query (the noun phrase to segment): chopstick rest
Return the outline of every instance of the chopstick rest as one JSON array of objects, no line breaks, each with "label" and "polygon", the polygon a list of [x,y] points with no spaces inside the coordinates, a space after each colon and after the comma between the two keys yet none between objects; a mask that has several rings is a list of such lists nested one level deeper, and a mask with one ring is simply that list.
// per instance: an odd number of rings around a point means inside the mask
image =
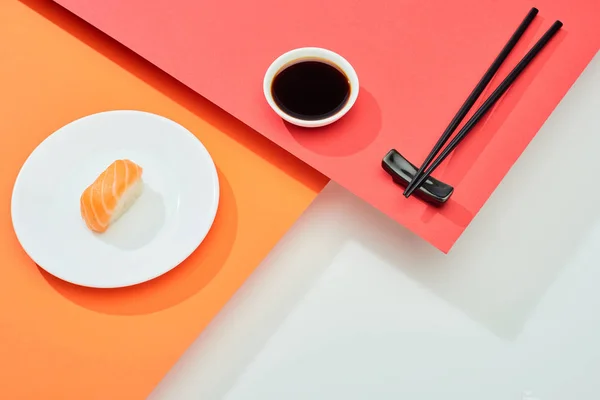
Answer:
[{"label": "chopstick rest", "polygon": [[[417,167],[411,163],[405,158],[395,149],[391,149],[382,159],[382,168],[392,177],[393,182],[401,186],[406,187],[413,179],[417,172]],[[453,187],[430,176],[427,180],[414,192],[415,196],[435,206],[441,206],[448,200],[454,191]]]},{"label": "chopstick rest", "polygon": [[[454,189],[452,187],[429,177],[434,171],[471,131],[472,129],[503,95],[529,64],[564,25],[558,19],[519,62],[463,127],[449,144],[444,149],[443,147],[450,138],[453,132],[458,126],[514,47],[539,11],[534,6],[528,13],[495,60],[486,72],[441,136],[421,166],[417,168],[393,149],[385,156],[382,162],[382,168],[391,175],[396,183],[406,185],[403,195],[407,198],[415,191],[425,200],[434,204],[443,204],[449,197]],[[449,192],[445,192],[446,196],[430,187],[431,183],[441,183],[444,190],[453,189]],[[424,191],[420,191],[421,185],[430,185]]]}]

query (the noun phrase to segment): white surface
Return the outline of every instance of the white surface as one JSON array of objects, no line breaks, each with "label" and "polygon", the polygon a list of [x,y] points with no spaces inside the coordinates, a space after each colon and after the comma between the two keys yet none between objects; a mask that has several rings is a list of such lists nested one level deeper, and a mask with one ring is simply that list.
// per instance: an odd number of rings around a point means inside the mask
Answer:
[{"label": "white surface", "polygon": [[[270,65],[265,74],[263,82],[263,89],[264,95],[269,105],[281,118],[290,123],[301,127],[312,128],[326,126],[340,119],[352,108],[356,101],[359,93],[359,80],[356,71],[348,61],[340,55],[330,50],[314,47],[305,47],[289,51],[280,56]],[[309,60],[326,60],[342,69],[350,82],[350,96],[343,108],[330,117],[318,120],[302,120],[289,115],[280,109],[273,98],[271,90],[272,83],[274,79],[281,70],[301,61],[307,61]]]},{"label": "white surface", "polygon": [[[219,187],[216,169],[208,152],[195,136],[178,124],[162,117],[139,111],[113,111],[91,115],[73,122],[58,130],[37,147],[24,164],[15,183],[12,202],[12,218],[16,234],[26,252],[37,264],[51,274],[72,283],[94,287],[119,287],[143,282],[165,273],[177,265],[193,252],[207,234],[215,218],[219,197]],[[143,168],[144,189],[142,194],[127,212],[104,233],[96,234],[87,229],[80,213],[80,195],[115,159],[131,159]]]},{"label": "white surface", "polygon": [[324,399],[495,400],[591,400],[600,398],[600,201],[600,156],[600,55],[596,56],[447,257],[333,183],[329,185],[305,214],[152,393],[149,399],[306,400]]}]

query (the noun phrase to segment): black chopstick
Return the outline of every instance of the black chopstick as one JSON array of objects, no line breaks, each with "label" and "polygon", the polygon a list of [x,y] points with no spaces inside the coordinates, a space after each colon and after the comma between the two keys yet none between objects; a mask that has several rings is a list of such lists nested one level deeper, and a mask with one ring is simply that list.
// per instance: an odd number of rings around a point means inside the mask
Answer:
[{"label": "black chopstick", "polygon": [[494,105],[529,64],[553,37],[563,25],[561,21],[556,21],[516,66],[484,103],[469,120],[450,143],[427,169],[424,174],[417,179],[413,179],[415,183],[410,191],[404,196],[408,197],[420,186],[439,165],[459,144],[479,121]]},{"label": "black chopstick", "polygon": [[416,173],[413,180],[405,187],[404,195],[408,197],[420,176],[450,137],[494,76],[504,61],[538,13],[538,9],[532,8],[528,13],[517,29],[513,34],[502,50],[468,97],[441,136],[423,163],[419,168]]}]

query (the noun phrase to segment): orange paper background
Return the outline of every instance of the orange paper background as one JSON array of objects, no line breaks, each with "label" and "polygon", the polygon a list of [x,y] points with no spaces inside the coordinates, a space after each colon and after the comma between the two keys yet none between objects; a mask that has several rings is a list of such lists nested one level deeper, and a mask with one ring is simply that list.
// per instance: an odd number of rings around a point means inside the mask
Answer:
[{"label": "orange paper background", "polygon": [[[325,185],[325,178],[179,83],[57,6],[44,1],[2,0],[0,6],[0,253],[0,396],[4,399],[143,399],[147,395]],[[13,184],[20,167],[32,150],[48,135],[66,123],[89,114],[110,109],[137,109],[161,114],[178,122],[196,134],[210,151],[218,168],[221,185],[221,202],[214,226],[205,241],[195,253],[181,265],[158,279],[134,287],[112,290],[96,290],[67,284],[42,271],[24,253],[13,232],[10,217],[10,201]]]}]

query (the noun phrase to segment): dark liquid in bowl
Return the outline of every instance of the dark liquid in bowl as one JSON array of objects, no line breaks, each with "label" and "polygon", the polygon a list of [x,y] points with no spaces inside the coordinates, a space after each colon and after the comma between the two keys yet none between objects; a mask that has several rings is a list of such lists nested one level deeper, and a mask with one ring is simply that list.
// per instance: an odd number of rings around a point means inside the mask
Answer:
[{"label": "dark liquid in bowl", "polygon": [[308,60],[296,63],[280,71],[273,80],[271,90],[274,101],[281,110],[291,116],[303,120],[320,120],[334,115],[344,107],[350,96],[351,89],[348,77],[339,68],[324,62]]}]

